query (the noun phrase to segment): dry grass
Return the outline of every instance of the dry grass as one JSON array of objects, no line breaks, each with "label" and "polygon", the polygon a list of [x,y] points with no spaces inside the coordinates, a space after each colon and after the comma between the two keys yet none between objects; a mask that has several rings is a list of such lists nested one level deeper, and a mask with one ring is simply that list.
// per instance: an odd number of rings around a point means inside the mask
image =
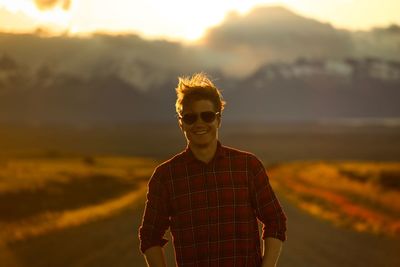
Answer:
[{"label": "dry grass", "polygon": [[[109,216],[131,205],[136,201],[140,187],[150,176],[157,162],[151,159],[122,157],[87,157],[83,158],[60,158],[12,159],[0,161],[0,208],[3,212],[0,216],[0,245],[6,243],[81,224]],[[302,208],[315,215],[332,221],[338,224],[350,226],[357,230],[394,235],[400,235],[400,163],[352,162],[295,162],[268,167],[271,182],[276,189],[287,195]]]},{"label": "dry grass", "polygon": [[144,184],[150,176],[156,164],[155,160],[143,158],[87,157],[86,158],[28,159],[12,159],[0,161],[0,213],[0,245],[57,230],[61,230],[73,226],[78,225],[109,216],[133,204],[145,188]]},{"label": "dry grass", "polygon": [[50,159],[46,158],[32,159],[13,159],[0,161],[0,194],[5,192],[34,191],[47,185],[52,182],[57,182],[66,183],[73,179],[86,178],[97,174],[112,176],[122,179],[134,179],[145,176],[152,172],[156,163],[153,159],[139,158],[131,158],[97,157],[95,158],[88,157],[84,158],[72,158]]},{"label": "dry grass", "polygon": [[138,199],[146,188],[147,187],[143,187],[138,190],[128,193],[116,199],[109,200],[99,204],[84,207],[72,210],[68,210],[60,212],[45,212],[33,217],[13,223],[6,223],[2,225],[0,232],[0,242],[12,242],[44,234],[56,230],[62,230],[69,227],[81,225],[92,221],[110,216],[132,204]]},{"label": "dry grass", "polygon": [[400,187],[400,163],[396,162],[390,163],[362,162],[296,162],[274,166],[268,170],[274,187],[293,200],[303,209],[315,215],[332,221],[337,224],[350,226],[356,230],[396,236],[400,235]]}]

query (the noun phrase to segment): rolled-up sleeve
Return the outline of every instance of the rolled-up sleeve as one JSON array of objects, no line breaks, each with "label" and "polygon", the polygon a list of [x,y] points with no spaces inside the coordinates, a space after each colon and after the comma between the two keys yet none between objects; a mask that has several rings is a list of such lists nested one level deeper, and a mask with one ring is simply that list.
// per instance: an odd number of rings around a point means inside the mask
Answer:
[{"label": "rolled-up sleeve", "polygon": [[148,188],[147,199],[143,216],[142,223],[139,229],[140,249],[143,254],[148,248],[155,246],[163,246],[169,241],[163,238],[163,237],[170,224],[168,193],[166,186],[163,184],[162,179],[163,175],[161,169],[157,167],[149,181]]},{"label": "rolled-up sleeve", "polygon": [[251,173],[249,182],[251,199],[253,207],[257,217],[263,224],[263,229],[262,238],[272,237],[284,241],[286,240],[286,222],[287,218],[271,186],[265,169],[262,163],[254,156],[250,161]]}]

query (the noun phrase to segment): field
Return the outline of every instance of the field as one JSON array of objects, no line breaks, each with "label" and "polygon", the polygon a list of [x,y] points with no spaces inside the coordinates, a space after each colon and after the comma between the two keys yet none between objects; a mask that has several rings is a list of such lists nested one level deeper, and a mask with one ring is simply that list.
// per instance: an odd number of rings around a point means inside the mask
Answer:
[{"label": "field", "polygon": [[338,225],[350,227],[358,231],[365,231],[385,235],[400,237],[400,162],[383,163],[369,162],[352,162],[295,162],[272,166],[269,170],[273,187],[280,191],[304,210],[318,217],[329,220]]},{"label": "field", "polygon": [[[359,160],[382,161],[400,161],[400,126],[360,125],[350,126],[344,125],[311,123],[293,124],[279,124],[275,123],[255,124],[231,124],[223,122],[219,134],[221,142],[226,145],[250,151],[262,158],[267,162],[282,162],[296,160]],[[90,127],[86,126],[62,127],[39,126],[23,127],[12,125],[0,125],[0,158],[21,157],[57,157],[70,156],[115,155],[119,156],[148,157],[164,160],[185,147],[184,138],[177,124],[142,124],[134,126]]]},{"label": "field", "polygon": [[[26,159],[3,160],[1,164],[0,179],[0,243],[7,243],[90,222],[97,219],[110,216],[132,204],[143,189],[157,162],[151,159],[122,157],[83,157],[85,158]],[[338,225],[350,227],[358,231],[365,231],[392,236],[400,236],[400,162],[383,163],[369,162],[304,162],[299,161],[271,165],[267,167],[272,186],[301,208],[314,215],[333,222]]]},{"label": "field", "polygon": [[[136,266],[143,266],[143,260],[138,251],[136,233],[142,210],[147,181],[156,165],[184,147],[183,138],[177,127],[147,125],[142,128],[45,128],[32,127],[25,129],[14,127],[0,127],[0,261],[8,266],[108,266],[110,261],[120,260],[120,266],[127,266],[125,260],[139,262]],[[279,125],[264,127],[252,125],[239,126],[226,125],[220,133],[220,139],[224,144],[253,152],[264,161],[272,185],[284,202],[340,228],[362,233],[361,239],[376,236],[372,243],[376,241],[389,244],[387,250],[395,250],[393,244],[400,236],[400,127],[339,127],[303,124],[299,125]],[[309,266],[310,262],[324,261],[321,255],[315,255],[308,261],[304,260],[299,266]],[[97,240],[105,235],[114,242],[104,248]],[[54,250],[61,242],[71,246],[60,251]],[[284,262],[299,257],[294,255],[283,255]],[[380,256],[371,256],[365,261],[381,261]],[[296,221],[294,217],[297,212],[290,211],[289,221]],[[124,248],[124,255],[119,254],[117,247],[130,245]],[[121,234],[114,227],[117,222],[122,225]],[[41,259],[48,251],[55,254]],[[388,262],[395,263],[395,257],[389,257]],[[82,244],[75,244],[76,237],[80,239]]]},{"label": "field", "polygon": [[136,158],[84,157],[86,158],[30,159],[24,159],[2,160],[0,174],[0,243],[8,243],[44,234],[57,230],[61,230],[111,216],[135,202],[152,172],[155,165],[154,159]]}]

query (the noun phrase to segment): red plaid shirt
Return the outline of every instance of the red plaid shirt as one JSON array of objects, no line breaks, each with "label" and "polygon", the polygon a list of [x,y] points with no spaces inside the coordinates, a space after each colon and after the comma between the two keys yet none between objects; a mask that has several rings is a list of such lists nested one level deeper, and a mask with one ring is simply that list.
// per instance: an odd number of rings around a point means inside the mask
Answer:
[{"label": "red plaid shirt", "polygon": [[218,142],[217,151],[212,161],[207,164],[196,159],[189,148],[157,167],[149,181],[147,199],[142,225],[139,230],[140,248],[143,253],[150,247],[166,245],[167,240],[162,238],[170,226],[174,244],[177,265],[181,267],[186,266],[260,266],[262,260],[257,218],[263,223],[263,231],[262,238],[273,237],[284,241],[286,237],[286,217],[270,185],[264,168],[261,162],[252,154],[223,146]]}]

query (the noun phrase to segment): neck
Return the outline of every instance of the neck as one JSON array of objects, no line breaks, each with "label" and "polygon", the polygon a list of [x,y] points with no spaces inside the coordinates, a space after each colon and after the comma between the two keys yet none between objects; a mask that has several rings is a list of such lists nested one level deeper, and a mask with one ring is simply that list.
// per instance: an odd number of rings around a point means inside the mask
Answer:
[{"label": "neck", "polygon": [[199,160],[206,163],[210,162],[214,156],[217,148],[217,141],[213,142],[213,143],[206,146],[196,146],[190,143],[189,142],[189,146],[195,157]]}]

